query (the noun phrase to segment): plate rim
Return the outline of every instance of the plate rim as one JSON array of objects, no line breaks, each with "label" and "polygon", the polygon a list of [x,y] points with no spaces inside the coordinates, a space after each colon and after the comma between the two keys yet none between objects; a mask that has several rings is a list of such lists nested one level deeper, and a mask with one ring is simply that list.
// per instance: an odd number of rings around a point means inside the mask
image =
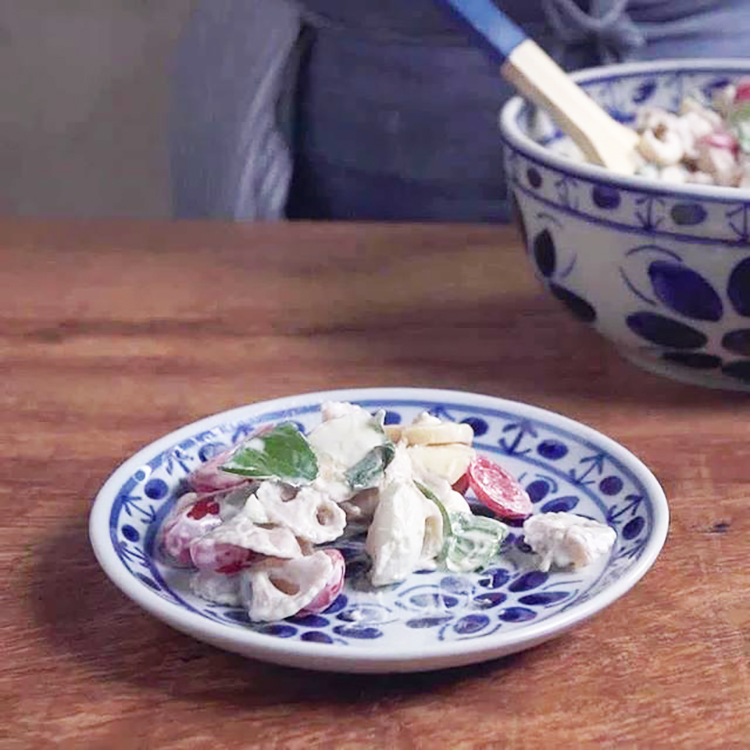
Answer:
[{"label": "plate rim", "polygon": [[[349,388],[307,392],[249,403],[207,416],[182,426],[143,446],[119,464],[98,491],[90,511],[88,529],[90,542],[99,565],[113,584],[134,603],[168,625],[199,640],[260,660],[332,671],[382,671],[413,671],[478,662],[527,648],[562,634],[605,609],[633,588],[654,564],[667,539],[670,517],[666,495],[655,475],[642,460],[625,446],[588,425],[543,407],[468,390],[390,386]],[[498,632],[481,639],[432,644],[417,651],[410,645],[389,646],[385,652],[372,647],[351,645],[338,649],[323,643],[290,641],[203,618],[174,603],[166,601],[129,573],[118,558],[110,539],[110,515],[112,506],[123,483],[151,458],[199,432],[265,412],[336,400],[356,401],[369,399],[390,400],[422,398],[429,401],[452,400],[498,410],[522,411],[525,416],[565,429],[607,451],[627,467],[644,486],[653,505],[652,532],[639,559],[622,577],[580,604],[536,623],[505,633]]]}]

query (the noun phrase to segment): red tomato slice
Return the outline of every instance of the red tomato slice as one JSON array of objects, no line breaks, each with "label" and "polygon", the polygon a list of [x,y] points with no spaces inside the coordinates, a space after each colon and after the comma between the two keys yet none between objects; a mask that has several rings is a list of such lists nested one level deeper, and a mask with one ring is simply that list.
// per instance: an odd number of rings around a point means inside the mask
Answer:
[{"label": "red tomato slice", "polygon": [[500,466],[483,456],[476,455],[472,460],[467,471],[469,484],[479,500],[492,511],[502,518],[514,519],[526,517],[532,513],[532,503],[525,490],[516,479]]},{"label": "red tomato slice", "polygon": [[236,545],[201,538],[192,543],[189,549],[191,560],[194,566],[200,570],[207,570],[225,573],[236,573],[252,558],[252,552]]},{"label": "red tomato slice", "polygon": [[199,499],[191,508],[186,515],[192,519],[199,520],[208,515],[220,515],[220,505],[215,499],[211,497]]},{"label": "red tomato slice", "polygon": [[219,513],[220,507],[216,501],[210,498],[205,498],[181,508],[175,514],[174,510],[167,516],[159,532],[158,539],[159,547],[174,564],[181,566],[188,566],[192,564],[190,549],[191,545],[210,531],[222,523]]},{"label": "red tomato slice", "polygon": [[345,571],[345,563],[343,555],[337,549],[326,549],[322,551],[330,557],[333,567],[331,575],[325,586],[311,602],[304,608],[300,611],[300,615],[314,614],[322,612],[330,606],[337,597],[343,587]]},{"label": "red tomato slice", "polygon": [[188,484],[194,491],[202,493],[230,489],[247,481],[246,477],[222,471],[221,467],[232,453],[233,447],[214,456],[203,464],[194,469],[187,477]]},{"label": "red tomato slice", "polygon": [[738,102],[746,101],[750,99],[750,78],[744,77],[737,83],[736,88],[735,101]]},{"label": "red tomato slice", "polygon": [[469,478],[467,473],[465,473],[452,485],[452,489],[464,496],[469,487]]},{"label": "red tomato slice", "polygon": [[222,470],[222,466],[236,449],[246,440],[261,436],[274,428],[274,424],[268,424],[260,427],[242,441],[217,454],[193,470],[187,477],[187,483],[195,492],[207,493],[229,489],[249,481],[246,477]]},{"label": "red tomato slice", "polygon": [[736,139],[731,133],[724,131],[716,131],[700,138],[699,142],[707,145],[710,147],[735,151],[738,147],[738,143]]}]

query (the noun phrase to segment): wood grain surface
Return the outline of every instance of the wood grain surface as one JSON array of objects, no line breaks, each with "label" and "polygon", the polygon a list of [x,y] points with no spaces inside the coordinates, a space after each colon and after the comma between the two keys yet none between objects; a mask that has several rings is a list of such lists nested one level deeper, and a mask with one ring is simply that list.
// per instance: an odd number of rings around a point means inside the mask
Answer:
[{"label": "wood grain surface", "polygon": [[[511,229],[465,226],[137,224],[18,222],[0,222],[0,475],[2,583],[0,587],[0,747],[6,750],[33,748],[300,748],[561,748],[750,747],[748,632],[750,625],[750,401],[746,395],[707,391],[657,378],[623,362],[610,346],[541,293]],[[586,422],[626,445],[651,467],[665,488],[673,512],[669,540],[654,568],[629,594],[579,629],[535,649],[487,664],[435,673],[378,677],[317,674],[241,659],[185,637],[145,614],[116,590],[97,566],[87,540],[87,513],[98,489],[116,465],[145,443],[187,422],[244,403],[310,390],[373,385],[415,385],[466,389],[526,401]]]}]

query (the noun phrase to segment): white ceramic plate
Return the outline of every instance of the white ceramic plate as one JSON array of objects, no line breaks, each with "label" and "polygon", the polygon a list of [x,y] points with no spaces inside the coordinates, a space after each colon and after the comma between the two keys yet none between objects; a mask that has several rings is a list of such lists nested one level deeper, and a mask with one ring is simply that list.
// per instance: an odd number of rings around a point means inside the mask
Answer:
[{"label": "white ceramic plate", "polygon": [[[196,422],[155,441],[120,466],[97,495],[90,517],[90,538],[98,560],[111,581],[142,608],[184,633],[232,652],[285,665],[341,672],[386,672],[431,670],[480,662],[525,649],[569,630],[624,595],[652,566],[668,534],[668,507],[663,491],[650,471],[625,448],[594,430],[554,413],[520,403],[464,392],[407,388],[386,388],[313,393],[245,406]],[[360,543],[347,541],[342,550],[348,560],[345,590],[325,613],[267,624],[251,624],[242,610],[213,604],[193,596],[187,583],[189,573],[164,566],[152,556],[155,533],[191,469],[262,423],[294,420],[307,430],[319,423],[319,405],[326,400],[353,401],[371,410],[387,409],[387,422],[408,422],[425,409],[445,418],[471,423],[476,433],[475,447],[513,472],[527,488],[537,513],[567,510],[607,523],[617,531],[617,542],[608,558],[583,570],[539,573],[519,529],[513,529],[500,559],[489,570],[461,576],[444,571],[416,573],[400,585],[374,590],[366,583],[366,560]]]}]

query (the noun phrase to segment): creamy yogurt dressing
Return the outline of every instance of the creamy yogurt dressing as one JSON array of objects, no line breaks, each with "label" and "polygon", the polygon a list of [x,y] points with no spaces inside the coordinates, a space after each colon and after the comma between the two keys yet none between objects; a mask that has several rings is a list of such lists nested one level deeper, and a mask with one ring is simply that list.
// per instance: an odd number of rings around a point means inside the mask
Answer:
[{"label": "creamy yogurt dressing", "polygon": [[337,417],[328,419],[311,431],[307,440],[319,458],[327,457],[336,465],[345,469],[353,466],[363,459],[371,449],[384,443],[387,439],[378,418],[358,406],[354,411],[347,412]]},{"label": "creamy yogurt dressing", "polygon": [[346,479],[346,471],[357,464],[374,448],[388,442],[382,427],[382,415],[374,416],[359,406],[336,402],[325,402],[322,407],[323,422],[309,433],[308,440],[318,459],[319,471],[318,476],[313,483],[314,488],[337,503],[341,503],[353,497],[356,493]]}]

